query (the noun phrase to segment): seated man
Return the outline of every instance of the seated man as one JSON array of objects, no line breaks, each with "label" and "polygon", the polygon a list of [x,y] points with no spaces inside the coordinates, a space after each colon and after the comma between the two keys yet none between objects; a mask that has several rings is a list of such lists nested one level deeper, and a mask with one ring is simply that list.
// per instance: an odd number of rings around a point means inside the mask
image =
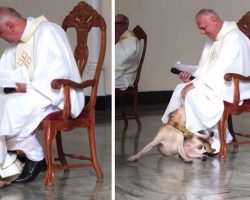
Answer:
[{"label": "seated man", "polygon": [[[184,103],[186,114],[186,126],[189,130],[194,131],[208,130],[216,133],[211,142],[213,148],[218,152],[220,148],[220,142],[217,127],[217,123],[221,117],[224,109],[223,100],[232,103],[233,99],[233,83],[224,81],[224,74],[229,72],[242,74],[248,76],[250,75],[250,44],[249,40],[238,28],[235,22],[222,21],[214,11],[209,9],[202,9],[197,14],[195,18],[199,30],[209,38],[205,44],[199,64],[192,75],[196,78],[190,82],[190,73],[186,72],[183,72],[178,76],[185,82],[176,86],[168,106],[162,118],[164,124],[168,119],[168,114],[172,111],[181,106],[181,98],[185,98]],[[249,86],[243,83],[240,88],[241,92],[240,100],[242,100],[250,97],[250,93]],[[180,69],[185,71],[185,66],[179,63],[174,64]],[[186,66],[187,70],[186,71],[193,72],[193,66]],[[227,142],[230,142],[232,138],[229,133],[227,136]]]},{"label": "seated man", "polygon": [[115,88],[120,88],[118,89],[124,90],[131,86],[133,86],[133,84],[136,78],[136,75],[140,60],[143,48],[142,47],[139,41],[135,36],[132,31],[128,30],[129,25],[129,21],[127,17],[125,15],[121,14],[117,14],[115,18],[115,44],[116,42],[115,49]]},{"label": "seated man", "polygon": [[[63,90],[55,90],[51,88],[51,81],[57,78],[64,79],[70,79],[77,82],[81,82],[81,78],[66,35],[62,28],[55,24],[50,22],[43,16],[36,18],[30,17],[24,18],[14,9],[6,7],[0,7],[0,37],[9,43],[9,47],[4,51],[0,60],[0,70],[8,70],[23,69],[27,74],[29,78],[28,83],[16,83],[15,92],[8,94],[0,94],[0,174],[1,178],[9,177],[21,173],[15,182],[20,183],[25,183],[34,180],[39,173],[46,170],[46,165],[42,148],[35,136],[35,130],[39,124],[49,113],[63,109]],[[84,95],[82,90],[71,90],[72,113],[72,117],[77,117],[84,106]],[[19,168],[20,167],[15,150],[20,150],[26,157],[26,161],[22,173],[21,172]]]}]

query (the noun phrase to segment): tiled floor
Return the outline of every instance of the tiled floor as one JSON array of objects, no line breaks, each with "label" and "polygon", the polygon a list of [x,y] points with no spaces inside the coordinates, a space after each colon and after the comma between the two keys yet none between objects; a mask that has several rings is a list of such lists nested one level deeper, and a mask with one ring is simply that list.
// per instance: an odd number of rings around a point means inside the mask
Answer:
[{"label": "tiled floor", "polygon": [[[159,154],[156,148],[149,152],[137,162],[131,163],[127,162],[127,158],[135,153],[139,149],[151,141],[161,124],[160,119],[166,105],[155,105],[153,106],[140,106],[140,112],[142,124],[142,130],[137,141],[135,139],[136,129],[136,125],[134,121],[129,122],[125,143],[121,145],[121,137],[123,126],[122,121],[116,121],[115,145],[116,175],[115,180],[116,190],[115,199],[118,200],[187,200],[220,200],[235,199],[239,200],[250,199],[250,145],[241,145],[236,153],[232,154],[232,147],[229,147],[229,151],[227,159],[223,160],[216,157],[211,157],[205,162],[197,159],[191,164],[184,163],[181,159],[174,157],[164,157]],[[40,174],[36,180],[28,184],[13,184],[9,187],[0,190],[0,200],[52,200],[56,199],[61,200],[89,200],[111,200],[111,125],[110,112],[103,112],[97,112],[97,120],[96,137],[98,157],[104,173],[105,178],[103,182],[96,182],[95,172],[91,169],[72,169],[68,178],[62,178],[63,174],[60,170],[56,174],[56,183],[54,187],[44,187],[44,174]],[[63,137],[68,150],[77,151],[79,150],[88,151],[87,140],[87,134],[82,134],[80,129],[74,132],[74,137],[70,134],[64,134]],[[248,114],[234,119],[236,130],[243,130],[250,127]]]},{"label": "tiled floor", "polygon": [[[71,169],[67,178],[62,178],[64,172],[60,171],[56,172],[56,183],[54,187],[44,187],[44,174],[40,174],[33,182],[26,184],[13,184],[9,187],[0,190],[0,200],[111,200],[111,129],[111,112],[100,111],[96,113],[97,118],[96,129],[96,141],[98,158],[104,174],[104,178],[103,182],[96,182],[95,172],[91,168],[79,169]],[[63,143],[67,150],[73,152],[86,152],[88,155],[88,140],[86,130],[80,129],[71,134],[63,134]]]},{"label": "tiled floor", "polygon": [[[140,111],[142,126],[142,130],[139,139],[135,141],[136,127],[135,122],[130,121],[126,136],[125,144],[121,145],[121,137],[123,126],[122,121],[116,121],[116,154],[116,172],[115,185],[116,193],[115,195],[117,200],[151,200],[155,199],[160,200],[226,200],[231,199],[236,200],[250,200],[250,145],[240,145],[237,153],[232,153],[233,148],[230,145],[227,159],[218,159],[218,156],[211,157],[206,161],[202,161],[197,159],[191,164],[185,163],[180,159],[176,157],[165,157],[159,154],[156,148],[149,152],[142,158],[138,161],[133,163],[127,162],[127,158],[132,155],[139,149],[139,150],[152,140],[161,125],[161,116],[165,109],[165,105],[141,106]],[[234,125],[236,130],[249,130],[250,126],[249,121],[250,115],[245,115],[234,119]],[[120,146],[124,146],[123,150]]]}]

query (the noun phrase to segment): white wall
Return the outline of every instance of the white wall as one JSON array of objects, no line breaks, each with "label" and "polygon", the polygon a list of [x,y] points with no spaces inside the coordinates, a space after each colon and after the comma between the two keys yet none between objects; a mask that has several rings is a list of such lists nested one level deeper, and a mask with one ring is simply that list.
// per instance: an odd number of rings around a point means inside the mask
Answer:
[{"label": "white wall", "polygon": [[197,29],[194,20],[195,15],[201,8],[210,8],[215,10],[220,15],[222,19],[239,21],[237,20],[250,9],[250,1],[238,0],[187,0],[115,0],[116,13],[123,13],[130,18],[131,30],[135,25],[139,24],[144,28],[148,36],[148,46],[139,84],[139,91],[154,91],[173,90],[179,80],[176,76],[170,73],[170,68],[172,64],[179,60],[187,64],[197,64],[199,60],[202,48],[205,40],[205,36],[202,36]]},{"label": "white wall", "polygon": [[[80,1],[78,0],[40,0],[42,1],[34,0],[18,0],[14,1],[6,0],[1,0],[1,6],[6,6],[15,8],[19,12],[25,17],[31,16],[36,17],[42,15],[46,16],[47,19],[60,25],[64,18],[75,5]],[[105,89],[106,89],[105,93],[111,95],[111,0],[100,0],[100,12],[103,16],[107,24],[107,46],[105,59],[104,63],[105,73]],[[7,43],[0,39],[0,54],[2,53],[7,44]],[[86,0],[87,4],[88,2],[91,6],[91,0]]]}]

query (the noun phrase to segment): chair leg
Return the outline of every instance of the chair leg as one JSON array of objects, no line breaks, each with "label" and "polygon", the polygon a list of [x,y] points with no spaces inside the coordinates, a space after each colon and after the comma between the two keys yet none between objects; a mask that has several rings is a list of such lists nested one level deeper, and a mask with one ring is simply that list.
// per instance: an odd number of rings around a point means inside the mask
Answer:
[{"label": "chair leg", "polygon": [[[233,126],[232,121],[232,115],[228,115],[228,128],[230,133],[233,134],[234,134]],[[233,135],[232,134],[232,136],[233,136]]]},{"label": "chair leg", "polygon": [[227,151],[226,146],[226,130],[227,124],[228,114],[224,113],[223,114],[219,122],[218,123],[219,134],[220,140],[220,146],[219,157],[222,158],[226,158]]},{"label": "chair leg", "polygon": [[49,128],[46,128],[47,130],[44,129],[44,145],[46,150],[45,152],[47,165],[47,169],[45,179],[45,184],[46,186],[50,186],[54,185],[55,178],[54,175],[53,165],[54,157],[54,147],[55,139],[57,131],[52,129],[50,126],[46,126]]},{"label": "chair leg", "polygon": [[124,99],[123,98],[125,97],[120,97],[119,100],[119,105],[121,114],[121,118],[122,118],[126,126],[127,124],[128,126],[128,120],[127,120],[125,111],[124,107],[125,103],[124,104]]},{"label": "chair leg", "polygon": [[233,128],[232,115],[228,115],[228,127],[229,131],[233,138],[232,142],[233,144],[234,149],[237,148],[238,148],[238,143],[237,139],[235,135],[235,133]]},{"label": "chair leg", "polygon": [[101,178],[102,180],[103,176],[103,173],[101,168],[97,159],[96,147],[94,131],[94,125],[91,125],[90,128],[88,128],[89,143],[90,147],[91,160],[94,168],[97,175],[98,179]]},{"label": "chair leg", "polygon": [[126,135],[128,127],[128,123],[125,123],[124,126],[122,133],[121,142],[121,156],[124,156],[125,154],[125,147]]},{"label": "chair leg", "polygon": [[[68,164],[64,154],[62,142],[61,132],[59,130],[56,135],[56,139],[57,149],[59,159],[62,165],[64,166]],[[65,168],[67,169],[64,169],[64,172],[69,172],[69,168]]]},{"label": "chair leg", "polygon": [[141,130],[141,123],[138,112],[138,94],[136,94],[138,93],[134,94],[133,103],[133,110],[137,124],[138,129]]}]

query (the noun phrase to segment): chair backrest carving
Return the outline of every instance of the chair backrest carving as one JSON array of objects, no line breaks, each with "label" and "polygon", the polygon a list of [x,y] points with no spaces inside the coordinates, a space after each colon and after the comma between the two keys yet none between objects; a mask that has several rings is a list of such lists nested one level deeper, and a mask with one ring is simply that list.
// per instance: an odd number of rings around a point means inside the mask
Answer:
[{"label": "chair backrest carving", "polygon": [[141,70],[143,64],[146,51],[147,45],[147,36],[144,30],[138,25],[133,29],[133,32],[138,39],[139,41],[143,40],[143,50],[142,54],[138,68],[136,78],[134,83],[134,87],[138,87],[138,83],[140,78]]},{"label": "chair backrest carving", "polygon": [[239,20],[237,24],[240,30],[250,39],[250,11],[247,12],[247,13],[243,15],[241,19]]},{"label": "chair backrest carving", "polygon": [[81,0],[65,18],[62,24],[62,28],[66,31],[70,28],[74,28],[76,32],[76,38],[77,36],[75,51],[74,49],[74,54],[78,67],[81,76],[82,76],[86,66],[88,62],[89,53],[88,42],[88,38],[90,30],[94,27],[99,28],[100,32],[100,43],[101,41],[97,64],[94,76],[93,75],[94,84],[92,87],[91,95],[90,97],[91,107],[95,106],[96,101],[96,97],[99,80],[101,71],[103,65],[106,48],[106,24],[104,18],[95,10],[91,6],[85,2]]}]

